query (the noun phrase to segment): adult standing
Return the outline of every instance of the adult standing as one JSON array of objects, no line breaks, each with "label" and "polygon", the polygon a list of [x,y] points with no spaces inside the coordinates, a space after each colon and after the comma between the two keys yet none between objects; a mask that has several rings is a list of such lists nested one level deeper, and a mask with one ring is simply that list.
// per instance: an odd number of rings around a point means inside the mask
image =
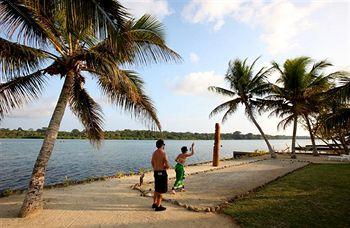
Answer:
[{"label": "adult standing", "polygon": [[158,139],[156,143],[157,148],[154,152],[152,156],[152,160],[151,161],[154,172],[154,180],[155,186],[154,197],[154,201],[152,207],[153,208],[157,211],[163,211],[167,209],[161,205],[162,198],[162,194],[167,192],[168,190],[168,176],[166,170],[170,167],[166,153],[164,149],[165,145],[164,141],[162,139]]}]

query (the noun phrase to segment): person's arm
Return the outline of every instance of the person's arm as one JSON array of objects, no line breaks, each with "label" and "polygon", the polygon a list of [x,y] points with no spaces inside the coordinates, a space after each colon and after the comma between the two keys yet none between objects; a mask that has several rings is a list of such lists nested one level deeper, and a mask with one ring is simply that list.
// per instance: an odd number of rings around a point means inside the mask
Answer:
[{"label": "person's arm", "polygon": [[168,159],[166,154],[164,151],[164,167],[165,169],[169,169],[170,167]]},{"label": "person's arm", "polygon": [[151,161],[152,166],[153,170],[155,165],[154,162],[154,157],[153,155]]},{"label": "person's arm", "polygon": [[194,153],[194,143],[192,143],[191,148],[191,153],[190,153],[186,156],[189,157],[193,155]]},{"label": "person's arm", "polygon": [[175,162],[179,162],[178,161],[180,155],[178,155],[175,160]]}]

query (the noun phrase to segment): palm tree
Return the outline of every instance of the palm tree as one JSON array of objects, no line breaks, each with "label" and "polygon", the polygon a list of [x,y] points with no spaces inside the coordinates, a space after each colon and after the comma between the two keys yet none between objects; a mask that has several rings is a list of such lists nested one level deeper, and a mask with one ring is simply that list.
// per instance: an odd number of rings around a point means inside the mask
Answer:
[{"label": "palm tree", "polygon": [[272,158],[277,158],[274,150],[269,142],[267,137],[258,123],[255,118],[255,111],[258,104],[256,98],[264,95],[268,93],[270,88],[268,83],[265,80],[270,70],[263,67],[258,72],[254,74],[253,69],[255,64],[259,58],[258,58],[250,65],[246,63],[247,59],[243,61],[239,59],[229,62],[229,66],[225,78],[226,81],[229,85],[229,89],[227,89],[215,86],[210,86],[208,89],[218,94],[230,97],[230,100],[217,106],[210,114],[211,117],[221,112],[226,111],[221,121],[224,123],[228,118],[231,115],[236,111],[239,104],[244,104],[246,115],[252,121],[259,131],[266,143]]},{"label": "palm tree", "polygon": [[340,85],[327,91],[326,96],[329,101],[337,101],[332,103],[333,109],[327,116],[324,120],[325,126],[327,128],[338,128],[344,126],[350,126],[350,109],[349,105],[350,97],[350,73],[344,71],[338,73],[341,75],[340,80]]},{"label": "palm tree", "polygon": [[345,153],[349,153],[348,142],[346,141],[346,137],[350,137],[350,107],[349,103],[350,97],[350,83],[349,72],[342,71],[338,73],[341,77],[339,77],[340,85],[327,91],[325,94],[324,106],[316,120],[317,120],[318,131],[323,134],[332,137],[334,142],[337,143],[334,139],[335,138],[339,140]]},{"label": "palm tree", "polygon": [[265,104],[268,109],[273,110],[271,114],[275,114],[283,119],[278,125],[278,127],[283,126],[285,129],[289,124],[293,123],[292,152],[291,157],[296,159],[295,148],[297,128],[298,118],[304,118],[307,124],[313,146],[313,151],[314,155],[318,155],[315,145],[314,135],[309,118],[309,115],[317,111],[319,107],[321,94],[330,88],[330,80],[336,73],[325,75],[320,71],[327,67],[332,65],[326,61],[315,62],[309,69],[312,60],[308,57],[298,57],[298,58],[286,60],[283,66],[283,70],[276,61],[272,63],[273,67],[280,75],[276,85],[271,85],[271,90],[272,94],[266,97]]},{"label": "palm tree", "polygon": [[[0,0],[0,11],[1,29],[5,32],[7,39],[0,38],[0,54],[2,70],[0,89],[0,117],[10,113],[13,108],[17,108],[39,96],[49,79],[53,77],[60,77],[64,82],[57,103],[47,129],[45,138],[35,164],[25,198],[19,216],[24,217],[42,208],[42,196],[46,170],[67,104],[82,123],[88,137],[93,144],[98,146],[103,137],[103,131],[102,127],[103,115],[100,105],[93,100],[84,87],[85,77],[90,76],[96,80],[103,93],[111,103],[131,113],[137,118],[144,119],[151,129],[161,128],[156,112],[151,100],[145,93],[143,87],[143,82],[136,72],[121,68],[135,64],[144,64],[179,60],[180,56],[166,45],[162,24],[148,14],[137,20],[131,18],[124,7],[114,0],[77,0],[73,1],[57,0]],[[16,37],[16,42],[11,41]]]},{"label": "palm tree", "polygon": [[339,73],[338,71],[340,85],[337,87],[333,88],[328,91],[327,92],[328,96],[333,97],[340,98],[340,102],[344,102],[342,103],[349,102],[350,100],[350,72],[344,71],[340,71]]},{"label": "palm tree", "polygon": [[[317,130],[323,135],[330,136],[334,139],[339,140],[341,145],[342,145],[341,150],[342,148],[347,155],[350,151],[346,137],[350,138],[350,108],[349,104],[345,104],[334,102],[330,107],[322,112],[317,118],[318,124],[317,123],[318,128]],[[337,142],[334,140],[335,144]]]}]

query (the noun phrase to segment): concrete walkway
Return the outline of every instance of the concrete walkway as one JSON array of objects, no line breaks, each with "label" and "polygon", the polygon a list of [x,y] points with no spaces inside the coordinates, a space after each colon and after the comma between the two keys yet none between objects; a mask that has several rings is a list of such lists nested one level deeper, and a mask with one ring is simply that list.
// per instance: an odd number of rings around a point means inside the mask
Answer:
[{"label": "concrete walkway", "polygon": [[[164,203],[168,210],[164,212],[155,212],[150,208],[152,200],[146,197],[140,197],[140,193],[129,187],[138,182],[140,176],[131,176],[86,184],[48,190],[44,192],[45,204],[45,210],[29,218],[22,219],[16,218],[24,196],[16,195],[0,199],[0,227],[163,227],[237,227],[231,217],[216,213],[194,212],[172,204]],[[278,160],[271,160],[266,156],[254,158],[248,158],[221,162],[217,171],[210,171],[214,168],[209,164],[204,164],[186,167],[186,173],[191,174],[187,178],[187,192],[174,196],[181,200],[202,206],[214,205],[241,192],[248,190],[306,164],[305,162],[291,162]],[[153,180],[151,172],[145,175],[145,182]],[[173,178],[175,174],[174,170],[169,170],[169,177]],[[248,164],[242,164],[262,159],[266,160]],[[203,197],[203,202],[198,203]]]},{"label": "concrete walkway", "polygon": [[[290,160],[273,160],[269,159],[239,166],[234,166],[210,172],[201,173],[197,175],[191,175],[186,178],[186,192],[179,192],[174,195],[169,193],[164,196],[167,199],[176,200],[182,204],[191,206],[197,210],[203,211],[208,210],[208,211],[212,210],[219,205],[233,198],[233,197],[242,195],[255,188],[270,182],[279,177],[304,166],[308,164],[307,162],[301,162]],[[169,185],[172,186],[175,180],[171,180]]]}]

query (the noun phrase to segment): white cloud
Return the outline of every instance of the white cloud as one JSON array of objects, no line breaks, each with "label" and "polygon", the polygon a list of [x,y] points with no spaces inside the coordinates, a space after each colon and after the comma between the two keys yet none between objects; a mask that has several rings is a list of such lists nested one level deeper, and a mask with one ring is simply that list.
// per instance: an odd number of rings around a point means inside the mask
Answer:
[{"label": "white cloud", "polygon": [[177,93],[181,95],[201,95],[208,94],[208,87],[211,86],[222,86],[224,81],[224,77],[222,75],[218,75],[213,71],[208,71],[206,72],[197,72],[191,73],[187,75],[180,79],[178,78],[174,81],[171,84],[171,89]]},{"label": "white cloud", "polygon": [[197,63],[199,60],[199,58],[197,54],[192,52],[190,54],[190,59],[191,63]]},{"label": "white cloud", "polygon": [[218,30],[224,25],[226,19],[233,19],[254,27],[258,27],[262,29],[261,40],[267,44],[268,51],[272,54],[278,54],[291,49],[297,46],[297,35],[311,27],[310,16],[318,9],[325,4],[320,1],[311,1],[309,4],[295,3],[289,0],[275,0],[267,3],[261,0],[249,1],[249,2],[237,0],[237,1],[224,0],[220,1],[192,0],[183,10],[183,17],[188,21],[192,23],[202,23],[206,22],[213,23],[213,29]]},{"label": "white cloud", "polygon": [[[253,4],[254,13],[251,12],[252,9],[247,9],[248,6],[242,7],[241,14],[235,14],[236,19],[251,25],[260,26],[263,30],[261,38],[267,45],[268,51],[272,54],[277,54],[285,52],[297,46],[298,44],[296,38],[303,32],[312,27],[310,16],[323,5],[322,2],[313,1],[306,5],[302,5],[298,6],[287,0],[277,0],[265,5],[258,3]],[[241,18],[240,15],[244,15]]]},{"label": "white cloud", "polygon": [[149,14],[156,16],[157,18],[161,20],[162,19],[166,16],[171,15],[173,11],[171,10],[167,1],[168,0],[121,0],[121,4],[130,10],[131,14],[137,17],[139,17],[146,13]]},{"label": "white cloud", "polygon": [[35,104],[34,103],[30,103],[21,108],[13,110],[8,116],[10,118],[20,118],[33,119],[47,117],[52,115],[56,103],[57,102],[52,99],[48,100],[44,100],[39,102]]},{"label": "white cloud", "polygon": [[183,10],[182,14],[184,18],[188,21],[192,23],[198,23],[209,22],[214,23],[214,30],[219,30],[225,23],[224,18],[229,15],[239,7],[242,2],[238,0],[236,1],[228,0],[214,1],[200,0],[193,0],[188,4],[187,4]]}]

